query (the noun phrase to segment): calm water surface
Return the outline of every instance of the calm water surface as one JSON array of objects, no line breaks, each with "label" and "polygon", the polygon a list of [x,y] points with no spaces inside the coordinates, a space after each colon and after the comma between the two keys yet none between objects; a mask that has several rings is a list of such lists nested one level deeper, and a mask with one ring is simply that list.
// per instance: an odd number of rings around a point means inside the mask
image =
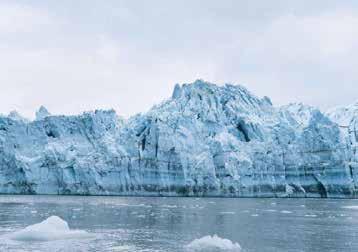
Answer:
[{"label": "calm water surface", "polygon": [[[87,197],[51,196],[0,196],[0,251],[139,251],[186,251],[184,246],[195,239],[214,234],[240,244],[243,250],[248,252],[255,251],[358,251],[358,200],[285,199],[240,199],[194,198]],[[9,240],[4,237],[25,227],[42,221],[52,215],[59,216],[68,223],[71,229],[85,230],[95,235],[90,239],[74,239],[40,242],[30,241],[22,242]]]}]

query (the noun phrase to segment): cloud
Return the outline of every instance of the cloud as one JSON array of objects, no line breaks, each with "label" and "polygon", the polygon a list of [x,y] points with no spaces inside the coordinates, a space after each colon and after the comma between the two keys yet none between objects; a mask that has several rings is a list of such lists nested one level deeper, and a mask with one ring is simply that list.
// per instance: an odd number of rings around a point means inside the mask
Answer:
[{"label": "cloud", "polygon": [[[289,12],[276,17],[252,32],[242,34],[238,33],[236,40],[241,42],[234,46],[235,53],[230,55],[231,61],[221,64],[220,79],[228,78],[245,83],[258,94],[271,96],[276,104],[283,104],[294,101],[301,101],[324,108],[339,104],[346,104],[358,99],[355,91],[358,80],[358,73],[354,69],[358,62],[358,32],[356,28],[358,24],[358,16],[357,11],[342,9],[331,9],[331,10],[313,14],[299,15]],[[224,70],[227,65],[236,65],[235,69]]]},{"label": "cloud", "polygon": [[43,104],[52,112],[58,114],[75,114],[87,110],[93,110],[99,108],[114,108],[122,115],[127,117],[137,112],[146,110],[156,103],[170,96],[175,81],[184,82],[193,78],[200,78],[203,69],[208,68],[205,75],[209,76],[213,69],[207,63],[193,60],[189,63],[184,59],[160,57],[154,57],[125,44],[122,45],[111,38],[102,35],[92,39],[97,41],[94,46],[79,48],[51,48],[31,50],[17,48],[17,50],[0,50],[0,64],[1,70],[0,81],[2,88],[2,97],[1,102],[3,111],[9,111],[15,108],[28,117],[33,118],[34,110]]},{"label": "cloud", "polygon": [[30,6],[23,5],[15,3],[0,3],[0,32],[3,33],[30,32],[36,29],[37,30],[41,29],[43,26],[47,26],[51,23],[51,19],[46,11],[37,9]]},{"label": "cloud", "polygon": [[113,1],[65,1],[51,2],[27,1],[26,5],[19,2],[0,3],[0,112],[5,113],[14,109],[32,118],[36,108],[44,104],[52,112],[58,114],[71,114],[98,108],[115,108],[119,114],[127,116],[146,110],[156,103],[170,96],[175,83],[190,82],[200,78],[219,83],[230,82],[244,84],[256,94],[270,96],[276,104],[284,104],[293,101],[301,101],[323,107],[348,103],[358,98],[356,94],[358,48],[357,39],[358,9],[345,2],[344,6],[315,4],[308,6],[302,2],[293,4],[282,1],[266,4],[256,0],[246,4],[239,1],[225,1],[219,4],[215,1],[195,2],[188,5],[180,1],[159,1],[155,4]]},{"label": "cloud", "polygon": [[358,31],[356,28],[358,24],[358,15],[350,11],[342,10],[325,13],[315,16],[296,16],[291,14],[280,17],[273,21],[266,31],[263,40],[271,46],[276,47],[275,51],[279,52],[281,56],[289,58],[310,58],[314,60],[320,57],[333,57],[348,53],[358,46]]}]

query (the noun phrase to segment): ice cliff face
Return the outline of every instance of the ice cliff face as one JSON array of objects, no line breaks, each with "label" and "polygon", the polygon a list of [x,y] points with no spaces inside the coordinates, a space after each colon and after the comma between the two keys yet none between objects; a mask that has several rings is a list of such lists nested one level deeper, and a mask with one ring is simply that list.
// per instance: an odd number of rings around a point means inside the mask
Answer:
[{"label": "ice cliff face", "polygon": [[350,106],[344,107],[339,107],[332,109],[327,112],[327,115],[330,119],[338,124],[341,132],[341,141],[346,145],[345,148],[347,152],[347,156],[346,160],[351,178],[352,178],[353,187],[355,194],[354,194],[357,198],[358,186],[358,101]]},{"label": "ice cliff face", "polygon": [[148,113],[137,115],[127,120],[122,120],[112,111],[95,111],[76,116],[51,116],[45,108],[40,109],[35,121],[16,120],[12,117],[0,117],[0,193],[67,194],[102,195],[157,195],[259,197],[263,196],[284,197],[356,197],[358,184],[358,157],[356,153],[358,120],[357,113],[346,112],[351,116],[349,125],[340,125],[341,112],[331,111],[325,115],[315,108],[299,104],[293,104],[278,108],[273,106],[267,97],[260,99],[241,86],[226,85],[221,87],[202,81],[197,81],[191,84],[176,85],[171,99],[153,107]]}]

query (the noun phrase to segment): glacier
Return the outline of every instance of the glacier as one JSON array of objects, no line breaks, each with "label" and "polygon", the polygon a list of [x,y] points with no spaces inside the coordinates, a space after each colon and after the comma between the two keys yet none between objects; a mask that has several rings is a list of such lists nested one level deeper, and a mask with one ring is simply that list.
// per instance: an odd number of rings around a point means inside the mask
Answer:
[{"label": "glacier", "polygon": [[36,120],[27,120],[14,111],[7,116],[0,116],[0,193],[7,194],[111,195],[148,196],[283,197],[325,197],[356,198],[358,190],[358,103],[350,106],[334,108],[324,113],[314,107],[298,103],[278,107],[273,105],[268,97],[259,98],[242,86],[227,84],[220,86],[197,79],[194,83],[175,85],[172,97],[153,107],[147,112],[123,119],[113,110],[98,110],[74,116],[52,115],[42,106],[36,114]]}]

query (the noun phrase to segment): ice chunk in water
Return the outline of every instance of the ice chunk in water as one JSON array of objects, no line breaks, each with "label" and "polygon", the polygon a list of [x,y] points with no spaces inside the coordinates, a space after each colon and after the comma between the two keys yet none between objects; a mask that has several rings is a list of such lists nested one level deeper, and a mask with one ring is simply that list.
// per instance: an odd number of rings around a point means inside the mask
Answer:
[{"label": "ice chunk in water", "polygon": [[231,211],[227,211],[225,212],[220,212],[220,214],[227,215],[233,215],[236,213]]},{"label": "ice chunk in water", "polygon": [[350,209],[358,210],[358,205],[354,205],[350,206],[343,206],[343,208]]},{"label": "ice chunk in water", "polygon": [[121,246],[117,246],[111,247],[109,251],[119,251],[117,252],[121,251],[120,252],[124,251],[122,252],[136,251],[136,248],[133,246],[123,245]]},{"label": "ice chunk in water", "polygon": [[210,236],[205,236],[199,239],[196,239],[187,245],[186,244],[186,249],[189,251],[197,251],[195,252],[203,251],[208,252],[221,251],[240,252],[241,250],[241,246],[237,243],[233,243],[231,240],[227,239],[220,238],[220,237],[216,235],[212,236],[208,235]]},{"label": "ice chunk in water", "polygon": [[80,239],[91,238],[94,236],[85,231],[79,230],[70,230],[68,223],[57,216],[52,216],[37,224],[31,225],[27,227],[22,230],[12,233],[8,237],[13,240],[24,241],[50,241],[54,240],[75,239]]}]

